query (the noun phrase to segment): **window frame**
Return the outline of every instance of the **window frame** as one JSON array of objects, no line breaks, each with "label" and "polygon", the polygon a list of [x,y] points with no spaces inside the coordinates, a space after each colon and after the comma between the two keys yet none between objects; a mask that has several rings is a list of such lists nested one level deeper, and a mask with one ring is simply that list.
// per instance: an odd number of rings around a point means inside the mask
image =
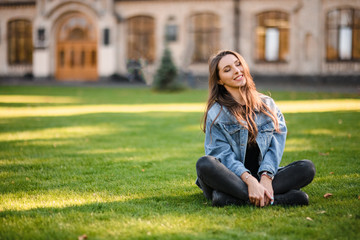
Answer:
[{"label": "window frame", "polygon": [[[192,38],[194,46],[194,50],[191,56],[191,62],[196,64],[199,63],[207,63],[210,56],[220,49],[221,45],[220,40],[221,42],[221,27],[220,25],[221,19],[219,15],[215,13],[209,12],[200,12],[190,16],[190,34]],[[206,43],[205,47],[203,46],[198,46],[198,42]],[[202,41],[199,39],[211,39],[214,41]],[[211,19],[209,25],[206,20],[208,20]],[[207,37],[211,35],[213,37]],[[210,50],[203,50],[208,49]]]},{"label": "window frame", "polygon": [[[360,62],[360,43],[357,43],[357,41],[354,41],[356,36],[354,35],[358,34],[360,39],[360,9],[352,7],[344,6],[342,7],[332,8],[326,12],[325,17],[325,40],[324,38],[325,46],[325,61],[330,63],[337,62]],[[342,59],[340,56],[340,32],[343,27],[351,27],[351,55],[350,59]],[[346,11],[351,11],[351,21],[350,25],[345,25],[341,23],[341,14]],[[330,41],[335,41],[337,46],[333,50],[333,54],[329,48],[330,46]],[[336,13],[337,12],[336,22],[332,24],[330,19],[331,15]],[[334,32],[336,36],[336,40],[330,38],[330,34],[334,34]],[[356,48],[359,50],[358,57],[354,56],[355,55]],[[358,20],[354,20],[356,16],[359,16]],[[328,56],[332,54],[336,56]]]},{"label": "window frame", "polygon": [[[288,63],[289,59],[285,56],[290,54],[290,15],[286,12],[278,10],[272,10],[268,11],[264,11],[256,14],[256,20],[255,43],[255,63]],[[277,29],[279,33],[278,45],[278,60],[266,60],[266,29],[273,28]],[[270,21],[268,19],[274,20],[278,22],[286,20],[286,25],[282,26],[279,24],[265,24],[266,21]],[[282,47],[285,43],[286,49],[282,51]],[[261,29],[265,33],[259,36]],[[270,15],[275,15],[276,17],[274,18]],[[258,40],[261,38],[262,41]],[[258,48],[261,47],[261,49]]]},{"label": "window frame", "polygon": [[[7,61],[8,65],[12,66],[19,65],[32,65],[33,61],[33,52],[34,46],[33,48],[32,29],[32,22],[27,19],[18,18],[20,19],[12,19],[7,22]],[[23,27],[25,29],[20,29]],[[23,24],[23,26],[20,25]]]},{"label": "window frame", "polygon": [[[151,16],[147,15],[138,15],[129,18],[126,20],[127,30],[127,54],[126,56],[128,61],[133,60],[138,60],[143,59],[147,61],[147,63],[154,63],[156,59],[156,41],[155,37],[156,25],[155,18]],[[139,49],[135,47],[134,41],[131,41],[132,38],[136,40],[137,39],[148,39],[148,44],[140,43],[143,49],[147,48],[148,50],[143,51],[138,54],[131,52],[135,49]],[[143,25],[137,29],[133,28],[132,30],[133,25],[139,25],[137,26]],[[136,21],[138,21],[141,23],[136,24]],[[135,57],[135,55],[140,55]],[[150,22],[146,21],[150,20]],[[145,28],[150,27],[147,29]]]}]

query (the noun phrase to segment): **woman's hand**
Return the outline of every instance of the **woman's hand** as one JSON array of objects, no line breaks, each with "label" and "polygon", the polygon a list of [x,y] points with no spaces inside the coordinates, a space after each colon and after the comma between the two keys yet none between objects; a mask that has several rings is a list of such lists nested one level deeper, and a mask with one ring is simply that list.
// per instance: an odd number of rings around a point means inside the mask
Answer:
[{"label": "woman's hand", "polygon": [[273,192],[272,181],[269,177],[265,176],[262,176],[260,180],[260,184],[267,190],[270,195],[270,199],[267,194],[266,196],[265,194],[265,201],[264,199],[265,206],[266,206],[272,203],[274,199],[273,196]]},{"label": "woman's hand", "polygon": [[[254,204],[255,206],[262,207],[266,206],[265,204],[267,199],[271,199],[272,198],[272,194],[261,184],[257,181],[257,179],[250,175],[251,176],[242,176],[242,179],[246,181],[244,181],[248,186],[248,191],[250,203]],[[268,206],[269,202],[269,200],[267,204]]]}]

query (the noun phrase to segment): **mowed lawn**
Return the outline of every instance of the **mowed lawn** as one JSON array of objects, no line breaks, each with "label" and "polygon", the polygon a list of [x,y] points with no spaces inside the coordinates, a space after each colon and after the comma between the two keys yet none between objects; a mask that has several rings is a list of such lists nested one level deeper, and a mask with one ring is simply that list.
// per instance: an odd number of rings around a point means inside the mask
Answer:
[{"label": "mowed lawn", "polygon": [[[88,239],[360,239],[360,98],[355,94],[271,92],[272,96],[284,113],[289,130],[283,161],[284,165],[299,159],[311,159],[316,165],[317,173],[313,183],[304,189],[310,196],[310,205],[303,207],[268,207],[261,209],[252,206],[215,208],[207,201],[194,183],[196,178],[195,165],[197,159],[204,154],[203,145],[204,135],[201,131],[200,126],[207,94],[207,90],[189,90],[178,93],[156,93],[147,88],[0,86],[0,239],[77,239],[85,234]],[[330,197],[324,198],[325,193],[332,193]]]}]

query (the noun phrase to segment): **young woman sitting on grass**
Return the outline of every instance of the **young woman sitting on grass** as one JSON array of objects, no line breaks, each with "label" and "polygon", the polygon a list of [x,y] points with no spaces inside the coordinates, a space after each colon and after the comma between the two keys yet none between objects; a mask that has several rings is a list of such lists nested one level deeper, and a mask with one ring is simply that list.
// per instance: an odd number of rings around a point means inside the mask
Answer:
[{"label": "young woman sitting on grass", "polygon": [[204,116],[205,148],[205,155],[197,161],[196,168],[198,177],[196,183],[202,190],[206,198],[212,201],[213,206],[238,205],[250,204],[260,207],[271,205],[309,205],[308,195],[299,189],[309,184],[313,180],[315,173],[314,164],[309,160],[296,161],[284,167],[279,167],[284,150],[287,130],[283,115],[277,107],[272,98],[259,93],[256,89],[247,64],[241,55],[232,51],[222,51],[210,59],[209,66],[209,94],[206,112]]}]

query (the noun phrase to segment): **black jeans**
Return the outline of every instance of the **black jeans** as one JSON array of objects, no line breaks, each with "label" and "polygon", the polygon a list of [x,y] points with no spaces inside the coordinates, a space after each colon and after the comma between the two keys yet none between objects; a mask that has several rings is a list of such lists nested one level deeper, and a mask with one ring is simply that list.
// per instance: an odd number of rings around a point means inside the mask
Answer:
[{"label": "black jeans", "polygon": [[[245,202],[249,202],[247,185],[243,182],[241,178],[232,172],[217,159],[211,156],[203,156],[196,162],[197,177],[198,175],[197,185],[203,190],[205,197],[211,200],[213,189],[241,200]],[[279,169],[274,178],[272,183],[275,196],[279,194],[284,194],[292,190],[299,190],[310,183],[313,179],[315,175],[315,165],[309,160],[299,160],[301,161],[296,161],[284,167]]]}]

